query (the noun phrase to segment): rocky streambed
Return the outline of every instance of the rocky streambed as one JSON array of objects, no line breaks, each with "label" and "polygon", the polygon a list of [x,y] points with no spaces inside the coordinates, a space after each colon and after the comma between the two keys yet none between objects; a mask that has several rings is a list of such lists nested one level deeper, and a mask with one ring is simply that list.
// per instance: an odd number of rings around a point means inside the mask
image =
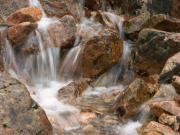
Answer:
[{"label": "rocky streambed", "polygon": [[180,135],[180,26],[180,0],[135,0],[131,1],[127,0],[122,1],[118,0],[111,1],[107,0],[22,0],[12,0],[0,1],[0,63],[1,67],[0,78],[0,134],[5,135],[110,135]]}]

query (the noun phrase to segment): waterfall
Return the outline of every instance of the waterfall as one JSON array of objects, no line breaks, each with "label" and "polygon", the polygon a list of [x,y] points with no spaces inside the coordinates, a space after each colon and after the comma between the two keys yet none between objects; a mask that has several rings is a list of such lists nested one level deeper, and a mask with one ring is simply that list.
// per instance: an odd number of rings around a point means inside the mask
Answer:
[{"label": "waterfall", "polygon": [[[54,130],[54,135],[56,135],[56,130],[60,130],[65,131],[65,135],[69,130],[73,134],[76,129],[81,130],[83,126],[79,123],[78,118],[81,110],[73,106],[65,104],[57,99],[57,94],[60,89],[68,84],[74,75],[74,71],[78,64],[81,59],[81,55],[83,51],[84,47],[81,42],[98,35],[104,29],[103,25],[97,22],[92,18],[81,17],[80,22],[77,26],[77,36],[73,47],[68,52],[62,63],[60,67],[60,73],[62,78],[59,78],[58,76],[57,68],[60,61],[60,54],[61,50],[55,47],[47,31],[48,26],[57,22],[58,22],[58,18],[48,18],[45,13],[39,1],[37,0],[29,0],[30,6],[34,6],[40,8],[43,13],[43,17],[38,23],[38,27],[35,32],[31,33],[25,43],[31,42],[37,42],[38,53],[32,54],[25,56],[21,54],[19,50],[11,45],[7,38],[7,33],[5,30],[5,44],[6,42],[4,53],[4,65],[6,69],[8,69],[12,76],[18,79],[24,83],[28,89],[33,99],[44,109],[47,116],[53,126]],[[132,69],[128,68],[131,49],[131,43],[125,39],[122,29],[123,18],[112,14],[107,12],[103,12],[108,16],[110,20],[118,26],[118,30],[121,37],[124,41],[123,46],[123,54],[118,64],[116,65],[108,72],[109,76],[103,79],[107,79],[106,84],[111,83],[111,85],[116,85],[120,77],[125,75],[129,76],[125,84],[125,85],[129,83],[133,77]],[[124,124],[115,124],[110,127],[113,132],[112,135],[124,135],[137,134],[136,129],[142,125],[138,122],[129,121]],[[112,90],[115,88],[122,90],[123,88],[119,86],[108,88],[106,87],[102,88],[88,89],[87,93],[83,94],[82,97],[88,99],[95,98],[101,98],[104,92],[108,92],[112,94]],[[85,0],[80,0],[81,10],[83,10],[84,6]],[[105,10],[105,1],[101,0],[102,4],[102,10],[106,11]]]}]

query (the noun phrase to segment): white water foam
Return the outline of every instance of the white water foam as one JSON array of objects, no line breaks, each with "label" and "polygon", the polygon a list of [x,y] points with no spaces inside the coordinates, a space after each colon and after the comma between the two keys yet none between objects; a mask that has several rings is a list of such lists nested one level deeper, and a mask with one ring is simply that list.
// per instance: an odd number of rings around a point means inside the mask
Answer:
[{"label": "white water foam", "polygon": [[117,130],[115,130],[116,132],[116,134],[121,135],[138,135],[137,130],[137,129],[141,127],[143,125],[141,123],[137,121],[137,122],[132,121],[128,121],[128,122],[122,125],[117,126],[113,127]]}]

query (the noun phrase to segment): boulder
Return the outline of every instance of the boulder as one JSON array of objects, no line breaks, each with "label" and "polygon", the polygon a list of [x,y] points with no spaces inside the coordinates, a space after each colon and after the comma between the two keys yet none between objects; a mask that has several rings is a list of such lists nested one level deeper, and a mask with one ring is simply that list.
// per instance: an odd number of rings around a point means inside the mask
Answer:
[{"label": "boulder", "polygon": [[39,8],[33,7],[29,7],[27,8],[23,8],[19,10],[12,14],[7,18],[6,23],[10,25],[16,25],[23,22],[34,22],[32,23],[39,21],[42,17],[42,12]]},{"label": "boulder", "polygon": [[178,119],[180,119],[180,117],[176,116],[174,116],[163,113],[159,118],[158,120],[159,122],[160,123],[164,125],[166,125],[170,127],[176,131],[177,133],[180,127],[180,124]]},{"label": "boulder", "polygon": [[1,101],[0,108],[0,131],[1,135],[26,134],[31,134],[36,135],[34,134],[45,135],[52,135],[52,127],[50,123],[47,118],[45,113],[37,103],[33,100],[32,99],[28,91],[25,86],[18,81],[14,79],[13,79],[8,75],[4,73],[0,72],[0,88],[1,86],[0,95],[0,103]]},{"label": "boulder", "polygon": [[125,20],[123,24],[123,30],[127,38],[133,41],[136,41],[138,39],[138,35],[140,31],[144,28],[144,25],[150,17],[150,15],[142,14],[144,15],[140,15],[136,17],[130,18],[129,20]]},{"label": "boulder", "polygon": [[149,104],[150,109],[152,113],[158,117],[159,117],[164,113],[176,116],[180,116],[180,108],[178,104],[174,101],[151,101]]},{"label": "boulder", "polygon": [[66,15],[70,15],[71,14],[65,2],[66,1],[60,0],[62,1],[52,0],[40,0],[40,2],[44,10],[49,17],[53,17],[55,16],[59,18],[60,18]]},{"label": "boulder", "polygon": [[21,23],[11,27],[8,29],[8,38],[12,44],[13,45],[17,46],[25,41],[31,32],[32,32],[36,29],[37,25],[36,23],[24,22],[25,23]]},{"label": "boulder", "polygon": [[[135,59],[135,64],[137,64],[138,65],[134,67],[138,69],[141,67],[143,68],[141,69],[145,71],[149,74],[153,74],[150,72],[154,72],[153,70],[157,70],[157,72],[155,71],[155,73],[159,74],[161,71],[165,63],[168,59],[169,58],[175,54],[180,51],[180,34],[178,33],[171,33],[153,29],[146,28],[148,29],[143,29],[139,34],[139,36],[136,47],[137,53]],[[139,64],[139,68],[138,66]]]},{"label": "boulder", "polygon": [[180,19],[177,19],[167,15],[163,14],[159,14],[153,15],[151,18],[149,14],[143,14],[136,17],[132,18],[131,18],[128,20],[124,21],[123,28],[123,30],[126,36],[130,39],[134,41],[136,41],[138,37],[139,32],[144,28],[153,28],[159,30],[170,32],[180,32]]},{"label": "boulder", "polygon": [[144,26],[144,27],[148,28],[152,28],[164,31],[171,32],[180,32],[180,19],[177,19],[167,15],[163,14],[158,14],[154,15],[148,20]]},{"label": "boulder", "polygon": [[95,78],[119,62],[120,58],[122,54],[123,48],[123,42],[118,33],[113,31],[113,30],[108,29],[104,29],[103,31],[93,37],[89,38],[85,38],[81,43],[82,51],[79,57],[80,57],[80,60],[77,67],[76,66],[75,74],[77,74],[82,73],[83,77],[88,78]]},{"label": "boulder", "polygon": [[4,16],[5,18],[9,16],[9,15],[22,8],[28,7],[29,5],[29,0],[5,0],[7,1],[1,0],[0,3],[0,14]]},{"label": "boulder", "polygon": [[178,76],[173,76],[172,83],[172,84],[175,88],[177,93],[180,94],[180,77]]},{"label": "boulder", "polygon": [[151,98],[155,93],[156,88],[153,88],[153,86],[149,84],[147,84],[144,80],[136,78],[123,92],[121,92],[116,101],[113,108],[121,118],[127,118],[132,117],[139,111],[139,107],[145,102]]},{"label": "boulder", "polygon": [[151,121],[151,122],[144,124],[138,131],[139,135],[179,135],[179,133],[174,131],[169,127],[154,121]]},{"label": "boulder", "polygon": [[57,47],[62,48],[66,48],[72,46],[76,38],[76,34],[77,30],[76,24],[74,18],[71,16],[67,15],[63,17],[58,21],[58,22],[49,26],[48,29],[49,35],[53,42],[56,48]]},{"label": "boulder", "polygon": [[[178,52],[178,53],[168,59],[163,69],[162,70],[161,74],[160,75],[159,82],[164,83],[170,83],[174,80],[173,77],[175,75],[179,75],[180,71],[180,52]],[[174,85],[174,84],[176,81],[172,84]],[[176,90],[178,91],[177,88]]]}]

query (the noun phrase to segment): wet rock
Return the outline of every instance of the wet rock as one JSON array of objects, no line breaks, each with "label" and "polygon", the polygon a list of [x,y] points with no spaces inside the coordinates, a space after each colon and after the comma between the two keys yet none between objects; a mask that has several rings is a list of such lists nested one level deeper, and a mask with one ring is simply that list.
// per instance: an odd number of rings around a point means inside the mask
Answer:
[{"label": "wet rock", "polygon": [[24,22],[25,23],[21,23],[11,27],[8,29],[8,39],[11,41],[12,45],[18,46],[19,44],[24,42],[31,32],[32,32],[36,29],[37,25],[36,23]]},{"label": "wet rock", "polygon": [[24,22],[36,22],[40,20],[42,16],[42,11],[38,8],[34,7],[30,7],[28,8],[24,8],[19,10],[12,14],[7,18],[6,23],[10,25],[14,25]]},{"label": "wet rock", "polygon": [[118,63],[120,58],[122,54],[123,44],[122,39],[120,38],[118,33],[108,29],[105,29],[97,35],[89,39],[86,39],[81,42],[83,49],[81,53],[81,60],[80,60],[75,72],[75,74],[83,73],[81,74],[86,78],[94,78],[98,76],[103,73],[114,65]]},{"label": "wet rock", "polygon": [[[100,22],[102,24],[105,26],[106,26],[115,30],[117,29],[117,28],[116,24],[112,23],[108,16],[103,12],[99,10],[99,11],[96,12],[94,16],[96,21]],[[116,20],[117,18],[116,23],[119,21],[117,16]]]},{"label": "wet rock", "polygon": [[55,46],[55,47],[59,47],[62,48],[72,46],[76,38],[76,32],[77,30],[75,21],[73,17],[68,15],[67,15],[62,18],[56,23],[51,25],[48,29],[49,35],[53,41],[53,42]]},{"label": "wet rock", "polygon": [[51,0],[40,0],[41,3],[43,8],[48,16],[52,17],[55,16],[59,18],[60,18],[66,15],[70,15],[71,14],[67,6],[64,1],[60,0],[62,1],[53,0],[49,1]]},{"label": "wet rock", "polygon": [[66,86],[62,88],[58,91],[58,97],[60,100],[64,100],[66,103],[66,100],[69,100],[69,102],[71,98],[72,100],[82,95],[83,92],[88,88],[90,80],[84,79],[86,80],[81,80],[72,82],[70,83]]},{"label": "wet rock", "polygon": [[172,84],[175,88],[177,93],[180,94],[180,77],[178,76],[173,76],[172,83]]},{"label": "wet rock", "polygon": [[[161,74],[160,75],[159,82],[164,83],[171,83],[173,80],[173,76],[179,75],[180,71],[180,52],[178,52],[178,53],[168,59],[163,69],[162,70]],[[176,88],[177,92],[178,92],[178,91]]]},{"label": "wet rock", "polygon": [[44,134],[48,135],[52,135],[52,127],[47,118],[44,111],[39,106],[34,100],[32,100],[28,91],[23,84],[16,80],[11,78],[10,76],[4,73],[0,73],[0,88],[1,86],[0,95],[0,102],[1,102],[0,106],[1,110],[0,111],[0,132],[2,135],[23,134],[34,134],[44,135]]},{"label": "wet rock", "polygon": [[179,133],[174,131],[169,127],[159,123],[152,121],[148,123],[143,125],[138,131],[139,135],[179,135]]},{"label": "wet rock", "polygon": [[149,104],[151,111],[153,114],[159,117],[164,113],[165,113],[176,116],[180,116],[180,108],[178,104],[174,101],[151,101]]},{"label": "wet rock", "polygon": [[155,88],[141,79],[136,79],[122,92],[121,92],[113,107],[120,117],[124,118],[128,118],[134,116],[138,111],[140,106],[145,102],[151,98],[155,93],[156,88]]},{"label": "wet rock", "polygon": [[[180,34],[178,33],[170,33],[153,29],[146,28],[148,29],[143,29],[139,34],[139,36],[137,44],[137,54],[142,57],[143,61],[149,63],[149,67],[152,68],[157,69],[155,70],[161,71],[167,59],[175,54],[179,51],[180,51]],[[140,66],[146,66],[141,64]]]},{"label": "wet rock", "polygon": [[178,119],[178,116],[174,116],[163,113],[159,118],[158,120],[159,122],[160,123],[164,125],[166,125],[170,127],[176,131],[177,132],[178,131],[180,127],[180,122],[179,124],[178,120],[180,117]]},{"label": "wet rock", "polygon": [[13,13],[18,10],[22,8],[28,7],[29,5],[29,0],[5,0],[7,1],[2,0],[1,2],[0,0],[0,15],[1,13],[4,17],[8,17],[11,13]]}]

